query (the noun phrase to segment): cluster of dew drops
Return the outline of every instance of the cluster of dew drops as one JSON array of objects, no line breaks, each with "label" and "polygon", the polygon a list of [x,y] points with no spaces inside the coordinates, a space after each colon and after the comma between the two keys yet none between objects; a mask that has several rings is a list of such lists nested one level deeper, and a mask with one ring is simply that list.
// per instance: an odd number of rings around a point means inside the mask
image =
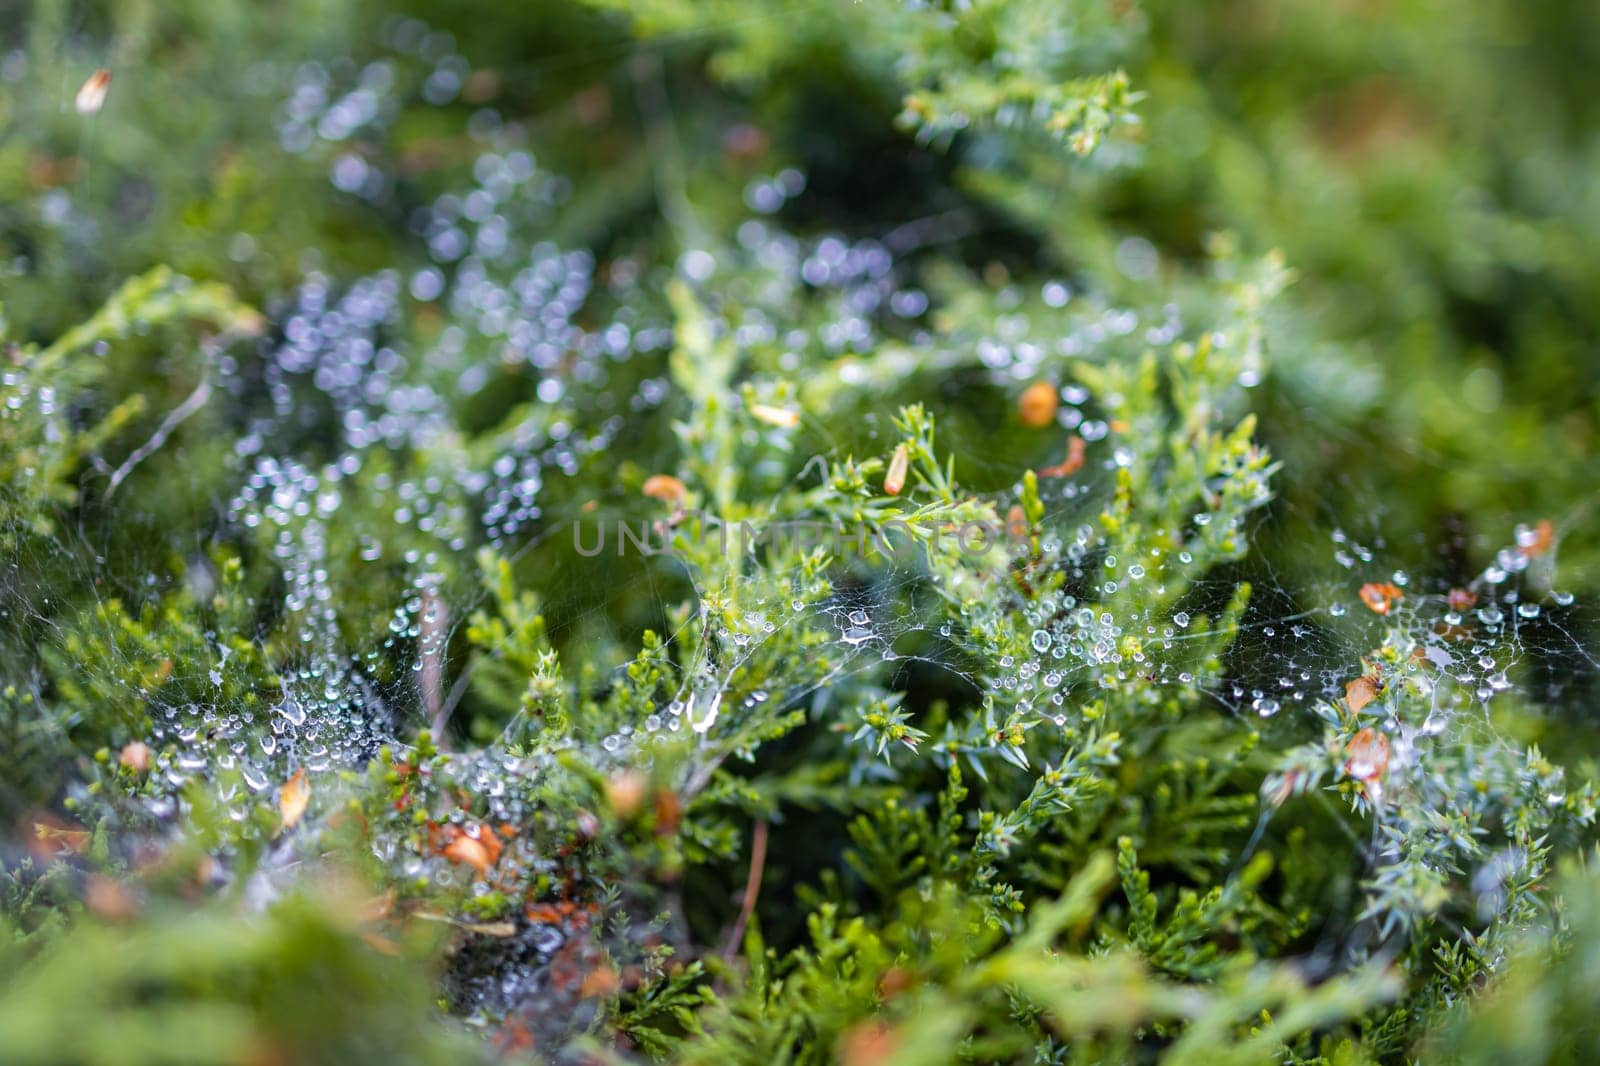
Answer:
[{"label": "cluster of dew drops", "polygon": [[[658,297],[662,270],[622,254],[601,265],[586,249],[561,248],[548,238],[549,224],[573,193],[570,181],[541,167],[521,127],[482,105],[465,116],[467,134],[481,146],[465,183],[412,210],[408,224],[428,262],[342,281],[313,268],[273,312],[275,330],[256,352],[229,355],[225,385],[254,410],[234,447],[244,480],[226,511],[230,522],[265,539],[285,578],[285,611],[303,653],[258,741],[242,739],[253,724],[221,707],[180,725],[178,736],[192,744],[176,772],[203,770],[206,741],[240,764],[250,788],[263,790],[297,764],[317,768],[364,758],[395,729],[408,697],[382,680],[381,659],[405,653],[417,674],[449,613],[436,578],[443,557],[458,559],[478,542],[511,548],[547,520],[542,496],[553,477],[573,477],[609,448],[632,419],[661,407],[671,396],[661,367],[674,333]],[[1046,361],[1117,344],[1169,344],[1184,328],[1175,305],[1149,313],[1113,306],[1060,282],[1000,287],[1000,316],[960,351],[946,350],[922,325],[930,301],[898,265],[896,239],[802,238],[785,232],[772,218],[807,185],[803,173],[788,167],[750,181],[744,199],[751,212],[726,260],[692,248],[667,269],[696,284],[729,286],[739,318],[716,323],[744,346],[776,345],[785,368],[874,349],[889,331],[929,363],[977,358],[1000,381],[1032,380]],[[273,120],[283,150],[325,164],[333,188],[366,202],[391,203],[397,183],[377,145],[406,106],[458,107],[474,73],[449,36],[402,18],[384,32],[390,56],[365,65],[305,63],[295,73]],[[1069,680],[1086,670],[1106,683],[1131,671],[1166,673],[1142,651],[1123,658],[1124,628],[1111,612],[1067,598],[1031,632],[1032,657],[1002,680],[1008,686],[1042,684],[1058,718]],[[411,582],[378,646],[352,650],[334,612],[340,596],[329,545],[350,500],[381,500],[400,535],[355,531],[363,564],[403,567]],[[485,463],[464,456],[414,476],[374,455],[431,452],[458,430],[458,403],[511,374],[531,383],[530,413]],[[1052,544],[1077,571],[1105,568],[1093,591],[1108,598],[1167,563],[1096,558],[1094,537],[1080,530]],[[714,676],[640,723],[645,732],[712,729],[722,711]],[[1108,437],[1108,425],[1088,412],[1081,387],[1062,387],[1059,423],[1092,444]],[[883,638],[867,610],[837,607],[839,645],[853,651]],[[1539,607],[1508,594],[1486,598],[1477,615],[1487,633],[1499,632],[1504,610],[1525,619]],[[1145,646],[1172,648],[1190,622],[1182,610],[1144,627]],[[1332,683],[1332,671],[1287,671],[1279,684],[1297,701]],[[329,422],[337,429],[338,454],[311,459],[294,443]],[[1132,277],[1150,269],[1148,247],[1119,247],[1117,263]],[[1513,548],[1483,575],[1492,590],[1526,558]],[[727,641],[761,640],[777,623],[765,619],[727,634]],[[1277,712],[1281,696],[1258,688],[1247,699],[1263,717]],[[421,313],[437,315],[443,325],[420,340],[406,326]],[[251,256],[256,240],[239,233],[230,248]],[[1499,667],[1482,679],[1480,693],[1504,682]],[[631,731],[606,741],[618,751],[631,742]],[[220,652],[214,674],[232,668]],[[1088,491],[1068,482],[1061,494]]]},{"label": "cluster of dew drops", "polygon": [[[1483,714],[1491,700],[1515,687],[1511,673],[1532,640],[1550,636],[1532,627],[1552,609],[1558,613],[1576,602],[1572,593],[1556,590],[1541,592],[1549,580],[1548,568],[1533,580],[1524,580],[1543,565],[1546,545],[1535,526],[1517,525],[1513,544],[1497,551],[1493,561],[1462,588],[1425,590],[1404,570],[1372,575],[1378,551],[1336,528],[1330,535],[1333,563],[1352,577],[1338,586],[1330,601],[1287,622],[1257,621],[1252,624],[1274,650],[1267,660],[1281,665],[1274,687],[1249,689],[1234,683],[1230,694],[1262,717],[1271,717],[1287,704],[1311,706],[1325,717],[1336,714],[1331,703],[1346,694],[1346,685],[1363,670],[1363,658],[1385,641],[1398,640],[1414,649],[1403,667],[1430,702],[1420,722],[1391,719],[1384,726],[1396,742],[1391,766],[1398,770],[1414,757],[1419,740],[1445,732],[1453,718],[1476,706]],[[1327,628],[1314,628],[1308,621],[1319,614],[1327,620]]]},{"label": "cluster of dew drops", "polygon": [[[242,481],[225,511],[229,524],[264,543],[283,576],[283,615],[297,657],[267,718],[268,729],[223,705],[171,709],[162,727],[185,746],[172,785],[213,765],[241,768],[249,789],[263,792],[298,766],[314,770],[359,762],[392,736],[418,701],[415,675],[441,650],[452,614],[437,573],[481,543],[513,549],[546,522],[544,498],[552,478],[576,476],[636,418],[661,407],[670,399],[663,358],[673,342],[672,320],[659,295],[664,269],[622,254],[601,265],[586,248],[562,248],[546,236],[572,185],[541,167],[522,128],[483,105],[466,114],[466,134],[481,147],[462,184],[411,210],[407,224],[428,262],[343,280],[311,264],[298,285],[270,310],[274,329],[255,351],[229,352],[219,364],[223,386],[247,414],[233,450]],[[738,321],[718,323],[744,344],[782,343],[797,368],[802,350],[839,354],[875,345],[878,318],[913,321],[927,309],[927,296],[898,282],[894,258],[879,242],[790,236],[767,218],[805,188],[805,176],[788,167],[750,182],[745,199],[752,212],[727,263],[692,248],[665,270],[702,285],[734,269],[747,302]],[[307,62],[296,69],[272,120],[283,151],[321,165],[338,193],[384,206],[394,205],[398,183],[380,145],[406,106],[458,107],[474,73],[449,36],[402,18],[384,31],[390,55],[367,64]],[[360,564],[380,576],[398,567],[411,577],[381,640],[362,647],[336,613],[355,580],[337,546],[354,537]],[[484,461],[448,444],[459,432],[460,402],[509,377],[531,384],[527,418],[501,435],[499,452]],[[720,712],[714,678],[640,724],[647,729],[711,729]],[[821,299],[828,309],[803,328],[778,329],[799,301]],[[383,529],[351,529],[343,522],[352,509],[386,515]],[[775,623],[760,621],[725,635],[735,644],[769,635]],[[235,259],[258,255],[259,240],[241,232],[228,245]],[[410,658],[411,681],[388,679],[384,665],[397,656]],[[219,644],[211,673],[217,684],[237,667]],[[420,316],[436,317],[439,327],[420,336],[409,327]],[[426,472],[410,473],[403,456],[428,453]],[[306,449],[303,440],[326,441],[331,426],[336,448]]]}]

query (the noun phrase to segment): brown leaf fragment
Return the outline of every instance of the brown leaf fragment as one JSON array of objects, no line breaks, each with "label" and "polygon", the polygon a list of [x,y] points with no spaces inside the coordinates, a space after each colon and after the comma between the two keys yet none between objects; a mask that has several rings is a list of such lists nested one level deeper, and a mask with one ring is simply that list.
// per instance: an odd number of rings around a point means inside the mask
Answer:
[{"label": "brown leaf fragment", "polygon": [[893,1059],[900,1046],[900,1037],[894,1028],[879,1020],[868,1019],[853,1026],[842,1035],[839,1048],[839,1061],[845,1066],[877,1066]]},{"label": "brown leaf fragment", "polygon": [[658,474],[647,477],[640,490],[645,496],[675,505],[681,502],[687,493],[687,488],[683,481],[673,475]]},{"label": "brown leaf fragment", "polygon": [[103,67],[94,71],[80,88],[75,98],[75,108],[80,115],[91,115],[97,113],[102,107],[105,101],[111,80],[111,72]]},{"label": "brown leaf fragment", "polygon": [[1381,683],[1377,677],[1370,675],[1362,675],[1346,683],[1345,690],[1345,698],[1351,713],[1358,713],[1375,699],[1381,691]]},{"label": "brown leaf fragment", "polygon": [[1548,519],[1541,519],[1532,526],[1519,526],[1516,532],[1517,545],[1524,555],[1530,559],[1539,557],[1549,552],[1556,542],[1556,535],[1553,523]]},{"label": "brown leaf fragment", "polygon": [[1081,470],[1085,464],[1086,445],[1082,437],[1075,434],[1069,439],[1067,456],[1061,463],[1039,469],[1038,476],[1046,478],[1062,478],[1069,477]]},{"label": "brown leaf fragment", "polygon": [[279,833],[292,829],[302,818],[308,806],[313,791],[302,767],[279,789],[279,802],[281,821]]},{"label": "brown leaf fragment", "polygon": [[1059,396],[1056,388],[1050,381],[1040,380],[1029,385],[1018,397],[1018,416],[1023,425],[1036,429],[1046,427],[1054,421],[1059,405]]},{"label": "brown leaf fragment", "polygon": [[1367,784],[1377,781],[1385,772],[1389,758],[1390,745],[1387,736],[1369,727],[1361,730],[1352,738],[1347,747],[1347,759],[1344,767],[1347,774]]},{"label": "brown leaf fragment", "polygon": [[1393,583],[1367,583],[1360,587],[1359,594],[1361,600],[1370,610],[1380,615],[1389,614],[1394,604],[1405,598],[1403,591]]}]

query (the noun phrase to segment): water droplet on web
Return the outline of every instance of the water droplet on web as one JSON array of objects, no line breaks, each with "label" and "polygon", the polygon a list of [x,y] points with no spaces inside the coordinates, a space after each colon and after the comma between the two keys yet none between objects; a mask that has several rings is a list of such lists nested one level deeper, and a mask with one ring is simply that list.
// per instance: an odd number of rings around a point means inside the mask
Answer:
[{"label": "water droplet on web", "polygon": [[1252,703],[1253,708],[1261,718],[1267,718],[1276,714],[1280,709],[1280,704],[1276,699],[1258,697]]},{"label": "water droplet on web", "polygon": [[1033,632],[1031,642],[1033,648],[1035,652],[1042,653],[1046,652],[1051,646],[1052,640],[1050,633],[1043,629],[1038,629]]},{"label": "water droplet on web", "polygon": [[862,626],[850,626],[843,631],[840,638],[843,643],[852,646],[857,646],[870,639],[873,635],[872,629]]},{"label": "water droplet on web", "polygon": [[[714,725],[718,717],[723,694],[718,688],[702,700],[700,694],[691,699],[686,709],[690,726],[696,733],[704,734]],[[702,703],[701,709],[697,710],[696,705],[697,700]]]},{"label": "water droplet on web", "polygon": [[1181,611],[1174,614],[1172,618],[1173,623],[1180,628],[1185,628],[1189,625],[1191,620],[1190,615],[1186,612]]}]

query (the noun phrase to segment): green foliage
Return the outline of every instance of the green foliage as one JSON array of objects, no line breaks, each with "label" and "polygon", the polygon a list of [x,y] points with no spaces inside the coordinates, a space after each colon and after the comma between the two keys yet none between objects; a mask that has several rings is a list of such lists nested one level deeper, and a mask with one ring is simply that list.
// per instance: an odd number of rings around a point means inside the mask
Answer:
[{"label": "green foliage", "polygon": [[[1595,885],[1578,860],[1594,846],[1591,454],[1596,417],[1594,198],[1588,9],[1383,3],[1383,29],[1325,6],[1070,2],[536,3],[488,17],[425,1],[407,16],[348,0],[266,13],[239,4],[41,4],[0,31],[0,549],[0,1058],[22,1062],[312,1061],[1153,1062],[1583,1061],[1590,1054]],[[114,72],[104,107],[75,108],[71,93],[96,66]]]},{"label": "green foliage", "polygon": [[436,1019],[425,978],[414,964],[426,949],[414,949],[412,959],[393,958],[370,949],[359,940],[357,902],[330,891],[286,898],[250,920],[221,906],[148,916],[130,930],[88,923],[56,939],[22,968],[23,952],[8,934],[4,942],[6,978],[0,984],[0,1024],[7,1036],[7,1060],[19,1063],[223,1062],[288,1060],[300,1062],[469,1061],[477,1055],[471,1038]]}]

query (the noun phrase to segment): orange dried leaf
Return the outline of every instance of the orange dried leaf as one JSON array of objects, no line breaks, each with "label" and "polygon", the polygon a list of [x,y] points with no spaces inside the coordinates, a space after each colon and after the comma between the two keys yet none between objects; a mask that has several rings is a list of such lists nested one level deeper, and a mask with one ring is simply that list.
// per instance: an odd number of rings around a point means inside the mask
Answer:
[{"label": "orange dried leaf", "polygon": [[1381,777],[1387,767],[1390,747],[1387,736],[1369,727],[1361,730],[1352,738],[1347,747],[1346,774],[1359,780],[1370,783]]},{"label": "orange dried leaf", "polygon": [[75,99],[75,108],[79,114],[88,115],[97,113],[103,105],[107,95],[111,78],[111,72],[103,67],[93,72],[80,88]]},{"label": "orange dried leaf", "polygon": [[488,852],[481,842],[465,835],[457,835],[441,848],[441,854],[453,862],[473,867],[481,876],[486,877],[490,868]]},{"label": "orange dried leaf", "polygon": [[503,851],[503,844],[490,826],[469,822],[466,826],[447,826],[444,832],[445,842],[439,849],[440,854],[457,863],[471,866],[485,879]]},{"label": "orange dried leaf", "polygon": [[656,474],[646,479],[640,490],[645,496],[675,505],[681,502],[687,493],[687,487],[680,479],[672,475]]},{"label": "orange dried leaf", "polygon": [[479,839],[484,845],[488,852],[491,865],[497,863],[504,849],[504,845],[502,841],[492,828],[487,825],[483,825],[480,830]]},{"label": "orange dried leaf", "polygon": [[905,444],[900,444],[895,450],[890,461],[883,485],[883,490],[886,495],[895,496],[901,492],[905,484],[909,466],[909,454]]},{"label": "orange dried leaf", "polygon": [[1363,603],[1371,610],[1380,615],[1388,615],[1394,604],[1403,599],[1403,591],[1392,583],[1367,583],[1360,588],[1359,595]]},{"label": "orange dried leaf", "polygon": [[1379,679],[1370,675],[1364,675],[1347,682],[1345,689],[1345,697],[1351,713],[1358,713],[1375,699],[1381,690]]},{"label": "orange dried leaf", "polygon": [[1038,476],[1048,478],[1062,478],[1072,476],[1084,467],[1086,447],[1083,437],[1075,435],[1069,439],[1067,456],[1062,463],[1039,469]]},{"label": "orange dried leaf", "polygon": [[621,983],[617,972],[608,965],[601,965],[589,971],[584,977],[580,985],[579,994],[581,998],[593,998],[610,996],[620,991]]},{"label": "orange dried leaf", "polygon": [[1059,404],[1059,397],[1056,387],[1050,382],[1041,380],[1031,384],[1020,395],[1018,401],[1018,415],[1022,423],[1029,428],[1044,428],[1054,421]]},{"label": "orange dried leaf", "polygon": [[42,814],[36,818],[34,825],[34,839],[29,845],[30,852],[41,861],[49,860],[64,854],[81,854],[87,850],[91,840],[90,831],[52,815]]},{"label": "orange dried leaf", "polygon": [[312,791],[304,769],[299,769],[279,790],[279,802],[281,821],[280,832],[286,831],[292,828],[301,820],[308,806]]},{"label": "orange dried leaf", "polygon": [[532,903],[525,905],[524,913],[529,921],[536,924],[561,925],[579,929],[588,928],[592,916],[600,912],[599,904],[589,903],[581,906],[569,900],[562,900],[558,902]]},{"label": "orange dried leaf", "polygon": [[515,1018],[506,1020],[493,1037],[492,1043],[497,1053],[508,1057],[515,1052],[528,1051],[536,1046],[536,1041],[525,1022]]},{"label": "orange dried leaf", "polygon": [[1531,527],[1519,526],[1515,534],[1518,546],[1524,555],[1531,559],[1544,555],[1554,546],[1556,538],[1553,523],[1547,519],[1541,519]]},{"label": "orange dried leaf", "polygon": [[869,1019],[853,1026],[844,1033],[840,1041],[839,1060],[842,1066],[877,1066],[893,1059],[900,1046],[900,1038],[894,1029],[880,1021]]}]

